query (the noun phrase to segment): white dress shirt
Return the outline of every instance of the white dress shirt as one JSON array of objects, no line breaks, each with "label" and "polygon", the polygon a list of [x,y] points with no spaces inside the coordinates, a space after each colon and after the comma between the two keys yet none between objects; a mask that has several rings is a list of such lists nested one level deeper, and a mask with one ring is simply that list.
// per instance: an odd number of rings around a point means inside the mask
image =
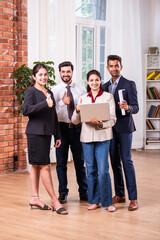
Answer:
[{"label": "white dress shirt", "polygon": [[[63,97],[65,92],[67,93],[67,91],[66,86],[68,85],[63,82],[62,82],[54,87],[53,88],[53,92],[56,103],[56,108],[58,119],[59,122],[63,122],[70,123],[71,121],[68,116],[67,106],[62,100]],[[70,89],[72,93],[74,101],[74,107],[76,107],[77,106],[78,102],[80,96],[86,93],[86,89],[82,86],[73,82],[71,82],[70,87]]]},{"label": "white dress shirt", "polygon": [[108,88],[109,92],[110,93],[114,95],[116,89],[119,82],[119,80],[121,76],[113,83],[112,79],[110,79],[110,84]]}]

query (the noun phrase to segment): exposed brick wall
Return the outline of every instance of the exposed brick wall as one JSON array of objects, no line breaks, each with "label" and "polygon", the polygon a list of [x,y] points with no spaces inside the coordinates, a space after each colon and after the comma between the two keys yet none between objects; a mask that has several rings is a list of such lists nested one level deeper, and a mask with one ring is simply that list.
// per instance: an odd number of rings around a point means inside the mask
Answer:
[{"label": "exposed brick wall", "polygon": [[[15,101],[14,91],[13,90],[14,86],[13,73],[16,68],[27,62],[27,0],[1,0],[0,3],[0,76],[0,142],[0,174],[4,174],[12,172],[16,170],[22,170],[26,169],[26,159],[24,150],[26,147],[26,138],[24,134],[27,120],[26,118],[19,116],[17,111],[18,107]],[[18,161],[14,161],[18,159]]]}]

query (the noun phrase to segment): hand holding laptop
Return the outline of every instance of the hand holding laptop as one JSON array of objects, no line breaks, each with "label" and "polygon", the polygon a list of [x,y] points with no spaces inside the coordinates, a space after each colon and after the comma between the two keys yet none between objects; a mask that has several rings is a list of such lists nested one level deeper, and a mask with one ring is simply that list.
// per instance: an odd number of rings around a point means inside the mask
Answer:
[{"label": "hand holding laptop", "polygon": [[98,120],[95,118],[91,118],[90,123],[95,124],[93,125],[97,125],[102,128],[103,127],[103,123],[102,120]]},{"label": "hand holding laptop", "polygon": [[109,109],[109,103],[94,103],[84,104],[83,105],[82,100],[81,97],[76,108],[77,113],[81,112],[80,113],[81,117],[81,122],[90,122],[94,124],[96,124],[102,126],[102,121],[104,121],[109,120],[110,116]]},{"label": "hand holding laptop", "polygon": [[[103,123],[102,120],[98,120],[94,117],[92,117],[89,122],[95,125],[100,125],[98,126],[103,127]],[[79,113],[80,111],[80,105],[82,104],[82,100],[80,97],[78,104],[76,108],[76,112]]]}]

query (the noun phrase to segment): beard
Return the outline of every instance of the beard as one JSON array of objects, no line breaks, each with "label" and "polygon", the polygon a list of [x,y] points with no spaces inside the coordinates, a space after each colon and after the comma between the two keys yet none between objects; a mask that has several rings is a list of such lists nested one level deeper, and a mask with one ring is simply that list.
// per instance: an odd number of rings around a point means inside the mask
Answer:
[{"label": "beard", "polygon": [[61,78],[64,83],[67,83],[71,81],[71,78],[68,76],[64,76],[69,78],[67,79]]}]

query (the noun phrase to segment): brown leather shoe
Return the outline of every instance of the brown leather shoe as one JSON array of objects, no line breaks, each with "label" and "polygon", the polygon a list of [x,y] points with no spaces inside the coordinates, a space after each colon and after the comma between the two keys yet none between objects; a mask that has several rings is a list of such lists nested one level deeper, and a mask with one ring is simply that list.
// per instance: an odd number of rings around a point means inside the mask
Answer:
[{"label": "brown leather shoe", "polygon": [[138,204],[137,200],[131,200],[128,208],[129,211],[133,211],[138,209]]},{"label": "brown leather shoe", "polygon": [[124,197],[120,197],[115,195],[112,199],[113,203],[114,204],[118,203],[122,203],[126,201],[126,198]]}]

